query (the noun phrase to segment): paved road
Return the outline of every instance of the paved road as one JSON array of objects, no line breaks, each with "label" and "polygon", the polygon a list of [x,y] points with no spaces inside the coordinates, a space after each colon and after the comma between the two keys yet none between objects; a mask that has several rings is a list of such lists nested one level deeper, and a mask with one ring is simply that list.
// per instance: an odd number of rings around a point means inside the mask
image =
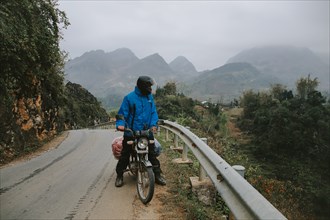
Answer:
[{"label": "paved road", "polygon": [[0,169],[0,219],[134,219],[134,200],[137,200],[134,178],[129,176],[125,176],[125,185],[120,188],[114,188],[115,175],[115,167],[117,162],[114,158],[111,152],[111,143],[113,139],[121,134],[112,130],[78,130],[70,132],[67,138],[56,148],[28,161]]}]

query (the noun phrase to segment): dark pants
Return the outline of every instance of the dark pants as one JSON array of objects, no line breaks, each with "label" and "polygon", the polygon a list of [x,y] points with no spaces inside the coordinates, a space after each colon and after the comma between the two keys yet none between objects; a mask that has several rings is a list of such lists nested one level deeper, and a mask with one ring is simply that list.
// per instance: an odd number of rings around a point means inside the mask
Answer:
[{"label": "dark pants", "polygon": [[[132,145],[128,145],[126,141],[133,140],[131,137],[125,137],[124,135],[123,144],[123,148],[118,162],[116,168],[117,175],[119,176],[123,175],[123,173],[127,167],[129,163],[129,160],[130,154],[132,150]],[[156,154],[154,150],[154,144],[149,144],[149,149],[148,158],[149,160],[153,166],[153,170],[156,176],[157,175],[161,173],[160,164],[159,160],[156,158]],[[154,137],[150,138],[153,139],[153,138]]]}]

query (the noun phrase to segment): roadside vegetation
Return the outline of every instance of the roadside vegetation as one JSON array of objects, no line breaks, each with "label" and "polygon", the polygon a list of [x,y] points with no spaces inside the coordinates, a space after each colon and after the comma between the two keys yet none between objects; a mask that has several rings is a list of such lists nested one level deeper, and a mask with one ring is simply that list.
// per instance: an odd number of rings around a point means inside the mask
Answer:
[{"label": "roadside vegetation", "polygon": [[57,0],[22,0],[18,1],[2,1],[0,7],[1,20],[0,31],[0,61],[1,65],[0,72],[0,166],[18,157],[35,150],[48,141],[69,127],[83,127],[91,125],[95,122],[108,120],[107,114],[98,101],[86,90],[79,85],[71,83],[65,84],[63,68],[67,54],[59,48],[59,43],[62,36],[61,30],[67,28],[69,22],[64,12],[58,9]]},{"label": "roadside vegetation", "polygon": [[[309,77],[299,79],[296,84],[297,86],[295,95],[284,87],[280,85],[273,86],[269,92],[257,93],[251,91],[245,92],[242,98],[241,104],[244,110],[242,116],[239,121],[239,125],[242,130],[250,132],[253,139],[249,148],[250,153],[254,156],[263,168],[266,173],[267,180],[254,180],[255,184],[262,186],[269,197],[281,197],[285,194],[284,198],[287,202],[287,209],[295,207],[302,212],[305,217],[309,216],[318,219],[329,219],[330,213],[328,208],[330,205],[330,173],[330,105],[317,89],[318,84],[317,79],[312,79]],[[294,200],[298,201],[290,204]],[[275,191],[279,192],[274,194]]]},{"label": "roadside vegetation", "polygon": [[[173,81],[157,91],[155,98],[160,118],[167,119],[189,127],[198,137],[208,137],[208,145],[231,165],[240,164],[246,168],[246,179],[265,197],[289,219],[329,219],[329,211],[329,161],[330,107],[321,93],[317,91],[317,80],[308,77],[297,80],[297,90],[296,95],[281,85],[274,85],[270,91],[259,93],[248,91],[243,94],[239,102],[240,107],[224,106],[219,103],[201,103],[176,93],[176,86]],[[189,185],[189,176],[197,176],[199,171],[196,160],[192,165],[185,165],[179,168],[171,163],[165,162],[167,178],[170,182],[169,186],[175,197],[166,201],[166,205],[170,205],[171,201],[182,207],[188,219],[215,219],[223,214],[228,214],[228,209],[219,197],[215,206],[207,206],[197,200],[196,196],[192,194]],[[163,143],[166,147],[164,152],[170,160],[181,155],[169,149],[168,143]]]}]

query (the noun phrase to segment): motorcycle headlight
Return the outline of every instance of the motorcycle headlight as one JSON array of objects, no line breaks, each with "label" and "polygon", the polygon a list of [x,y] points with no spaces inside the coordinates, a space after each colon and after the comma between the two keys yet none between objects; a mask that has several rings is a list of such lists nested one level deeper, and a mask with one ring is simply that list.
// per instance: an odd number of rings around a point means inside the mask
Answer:
[{"label": "motorcycle headlight", "polygon": [[148,139],[144,138],[140,138],[138,142],[138,148],[143,150],[147,148],[148,144]]}]

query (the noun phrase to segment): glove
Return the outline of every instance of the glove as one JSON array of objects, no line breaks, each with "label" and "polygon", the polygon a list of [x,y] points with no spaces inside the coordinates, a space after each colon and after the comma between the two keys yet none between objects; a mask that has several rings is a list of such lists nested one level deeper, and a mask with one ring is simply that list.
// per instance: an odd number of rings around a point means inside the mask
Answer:
[{"label": "glove", "polygon": [[157,133],[157,127],[153,126],[150,130],[154,133]]}]

